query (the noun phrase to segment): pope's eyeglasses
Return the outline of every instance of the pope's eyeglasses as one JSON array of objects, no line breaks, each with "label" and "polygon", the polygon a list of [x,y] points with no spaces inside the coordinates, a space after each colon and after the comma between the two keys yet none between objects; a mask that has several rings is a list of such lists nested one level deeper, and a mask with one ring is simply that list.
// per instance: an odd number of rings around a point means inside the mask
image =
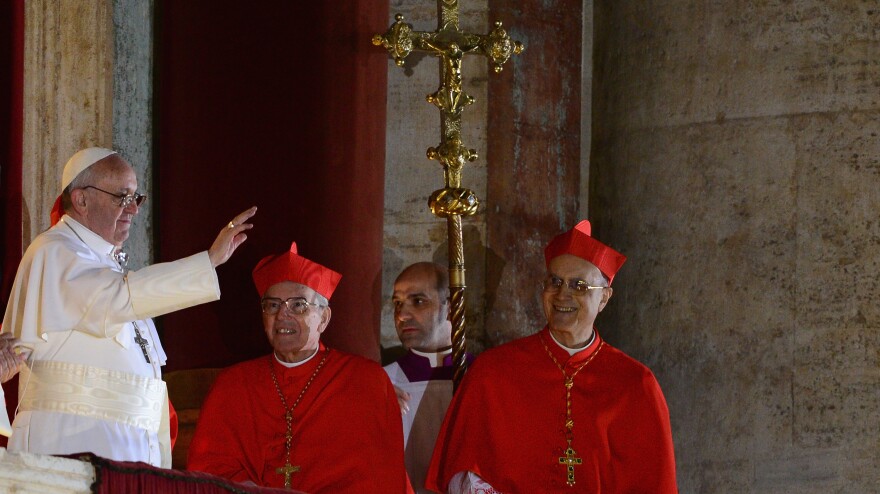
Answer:
[{"label": "pope's eyeglasses", "polygon": [[548,276],[542,283],[543,290],[548,293],[556,293],[562,290],[563,285],[567,285],[572,291],[576,295],[582,296],[587,294],[590,290],[603,289],[608,287],[600,286],[595,286],[588,284],[585,280],[577,279],[564,280],[555,276]]},{"label": "pope's eyeglasses", "polygon": [[147,198],[147,196],[136,192],[129,194],[115,194],[104,190],[94,186],[89,185],[82,188],[85,189],[91,188],[112,196],[120,200],[119,207],[126,208],[134,202],[139,208]]},{"label": "pope's eyeglasses", "polygon": [[270,315],[278,314],[282,307],[286,307],[291,312],[296,315],[302,315],[306,313],[310,307],[323,307],[319,304],[311,303],[300,297],[295,297],[284,300],[277,298],[270,297],[261,299],[261,305],[263,313]]}]

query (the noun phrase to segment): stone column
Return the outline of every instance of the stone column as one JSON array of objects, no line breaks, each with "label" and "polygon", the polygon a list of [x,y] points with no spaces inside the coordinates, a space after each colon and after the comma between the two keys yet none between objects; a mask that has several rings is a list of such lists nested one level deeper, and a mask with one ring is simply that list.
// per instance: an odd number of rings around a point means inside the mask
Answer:
[{"label": "stone column", "polygon": [[[113,67],[113,148],[121,152],[136,170],[138,177],[139,190],[154,198],[156,192],[153,187],[153,136],[152,127],[153,77],[153,0],[113,0],[113,15],[115,56]],[[156,202],[148,199],[135,220],[126,247],[130,254],[130,267],[135,269],[152,263],[154,257],[152,212]]]},{"label": "stone column", "polygon": [[[92,146],[114,148],[129,160],[137,170],[141,190],[148,190],[150,184],[151,114],[152,0],[29,0],[25,5],[24,134],[23,153],[23,211],[22,240],[25,248],[37,234],[49,227],[49,212],[58,193],[61,173],[68,158],[80,148]],[[144,208],[136,221],[129,245],[135,267],[149,261],[152,256],[148,232],[150,221],[149,208]]]},{"label": "stone column", "polygon": [[[483,203],[477,216],[464,218],[465,261],[467,272],[467,328],[470,350],[477,351],[535,332],[545,323],[538,298],[538,286],[544,272],[543,247],[553,235],[574,225],[577,219],[585,217],[591,130],[592,34],[592,0],[570,0],[549,5],[538,1],[487,0],[462,2],[461,28],[470,32],[486,32],[494,21],[502,21],[512,38],[524,42],[527,51],[508,60],[501,74],[487,73],[485,61],[464,59],[466,90],[477,98],[477,103],[463,111],[463,133],[466,145],[477,149],[480,159],[464,168],[463,184],[475,191]],[[423,97],[437,87],[434,58],[407,61],[411,68],[402,72],[389,61],[389,74],[386,182],[386,232],[382,293],[390,294],[392,281],[402,267],[414,261],[433,259],[445,264],[445,222],[432,217],[425,206],[428,195],[442,184],[438,165],[426,161],[419,140],[435,145],[432,129],[437,129],[436,109],[424,103]],[[392,6],[391,13],[402,12],[417,29],[432,30],[436,27],[436,5],[406,1]],[[383,321],[383,346],[397,342],[388,310]]]},{"label": "stone column", "polygon": [[90,146],[112,147],[112,75],[113,59],[112,8],[109,0],[74,0],[59,2],[52,0],[31,0],[25,3],[24,116],[23,173],[23,247],[27,246],[34,237],[49,226],[49,213],[59,190],[60,178],[65,162],[78,149]]}]

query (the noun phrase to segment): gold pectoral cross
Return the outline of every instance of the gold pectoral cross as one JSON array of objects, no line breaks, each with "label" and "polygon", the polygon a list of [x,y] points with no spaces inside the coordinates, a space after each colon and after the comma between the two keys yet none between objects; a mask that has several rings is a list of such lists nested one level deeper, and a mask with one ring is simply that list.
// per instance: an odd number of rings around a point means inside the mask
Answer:
[{"label": "gold pectoral cross", "polygon": [[575,457],[576,453],[570,445],[565,451],[565,457],[559,457],[558,462],[567,466],[567,486],[574,486],[575,482],[574,473],[574,466],[583,464],[583,459]]},{"label": "gold pectoral cross", "polygon": [[301,467],[295,466],[290,464],[289,459],[286,464],[282,467],[276,468],[275,472],[284,476],[284,487],[287,488],[291,487],[291,475],[299,471]]}]

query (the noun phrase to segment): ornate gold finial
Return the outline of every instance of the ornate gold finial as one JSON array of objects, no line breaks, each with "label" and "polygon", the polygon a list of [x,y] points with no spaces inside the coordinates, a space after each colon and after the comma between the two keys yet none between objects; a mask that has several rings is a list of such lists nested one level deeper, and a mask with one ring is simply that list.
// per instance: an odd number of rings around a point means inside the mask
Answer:
[{"label": "ornate gold finial", "polygon": [[523,44],[517,41],[512,40],[502,26],[502,21],[495,21],[494,28],[485,39],[485,43],[482,47],[483,50],[492,61],[494,71],[499,74],[503,69],[503,64],[509,59],[512,54],[520,54],[524,49]]},{"label": "ornate gold finial", "polygon": [[373,36],[372,43],[377,46],[382,46],[388,50],[394,59],[397,66],[403,67],[405,63],[404,60],[412,51],[414,47],[414,33],[412,25],[404,22],[404,16],[398,13],[395,17],[395,21],[384,35],[378,34]]}]

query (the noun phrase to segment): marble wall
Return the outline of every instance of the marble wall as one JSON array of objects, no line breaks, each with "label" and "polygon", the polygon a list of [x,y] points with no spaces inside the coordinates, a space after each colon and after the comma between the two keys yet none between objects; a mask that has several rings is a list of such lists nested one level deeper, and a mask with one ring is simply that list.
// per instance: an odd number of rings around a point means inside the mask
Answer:
[{"label": "marble wall", "polygon": [[591,207],[607,240],[631,258],[615,281],[615,296],[599,323],[611,341],[654,369],[668,399],[675,439],[681,492],[724,493],[761,493],[880,492],[880,421],[876,420],[880,403],[880,219],[880,95],[880,10],[874,2],[770,1],[692,2],[596,1],[596,73]]}]

